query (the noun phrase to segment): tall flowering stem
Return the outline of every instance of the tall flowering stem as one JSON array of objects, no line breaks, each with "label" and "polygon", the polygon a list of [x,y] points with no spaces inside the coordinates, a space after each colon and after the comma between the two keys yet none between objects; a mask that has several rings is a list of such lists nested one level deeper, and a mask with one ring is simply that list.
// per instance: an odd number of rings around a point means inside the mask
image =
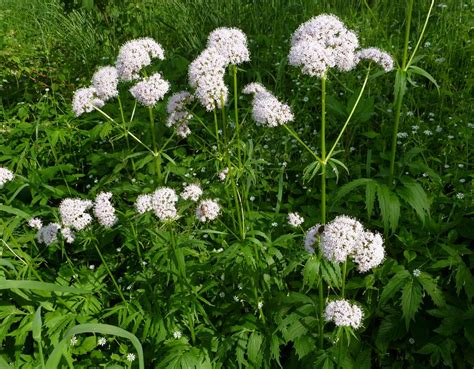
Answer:
[{"label": "tall flowering stem", "polygon": [[321,80],[321,94],[322,92],[321,101],[322,106],[321,117],[321,158],[322,162],[321,185],[321,223],[324,224],[326,223],[326,169],[327,165],[326,158],[326,140],[325,136],[326,120],[326,109],[325,105],[326,101],[326,73]]},{"label": "tall flowering stem", "polygon": [[234,99],[235,121],[235,132],[237,140],[237,144],[238,156],[239,166],[242,166],[241,150],[240,143],[240,128],[238,114],[238,94],[237,90],[238,86],[237,81],[237,66],[233,64],[233,75],[234,95]]},{"label": "tall flowering stem", "polygon": [[153,113],[153,109],[154,108],[150,107],[148,108],[149,112],[150,127],[152,138],[153,150],[155,162],[155,175],[157,176],[158,182],[159,184],[161,181],[161,158],[160,154],[157,149],[157,139],[155,129],[154,117]]}]

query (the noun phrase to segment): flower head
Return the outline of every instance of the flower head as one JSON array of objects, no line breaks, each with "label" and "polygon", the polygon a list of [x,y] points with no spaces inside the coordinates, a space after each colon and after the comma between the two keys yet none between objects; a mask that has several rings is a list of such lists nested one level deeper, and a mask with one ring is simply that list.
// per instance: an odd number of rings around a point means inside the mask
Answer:
[{"label": "flower head", "polygon": [[176,126],[176,130],[178,135],[184,138],[188,136],[191,132],[187,124],[188,121],[193,117],[192,114],[187,111],[186,106],[188,104],[194,100],[194,96],[186,91],[182,91],[172,95],[168,100],[167,111],[169,115],[166,125],[169,127]]},{"label": "flower head", "polygon": [[361,223],[355,219],[344,215],[336,217],[333,221],[325,225],[324,230],[321,235],[321,241],[320,245],[323,253],[326,258],[331,261],[341,263],[345,261],[353,253],[355,248],[362,242],[364,235],[364,229]]},{"label": "flower head", "polygon": [[181,197],[185,200],[197,201],[203,193],[203,192],[200,186],[196,184],[191,184],[186,186],[181,194]]},{"label": "flower head", "polygon": [[61,215],[61,221],[64,226],[69,227],[75,230],[79,231],[83,229],[92,222],[92,218],[90,214],[85,212],[93,206],[93,202],[89,200],[75,199],[67,198],[62,201],[59,207],[60,217]]},{"label": "flower head", "polygon": [[98,220],[100,224],[107,228],[111,227],[116,223],[118,219],[115,214],[115,210],[110,200],[112,197],[112,193],[108,192],[102,192],[97,195],[94,204],[93,213]]},{"label": "flower head", "polygon": [[370,60],[381,66],[386,72],[390,72],[394,67],[394,62],[392,57],[387,53],[377,48],[372,47],[370,48],[366,48],[361,50],[355,55],[358,60],[366,59],[364,60]]},{"label": "flower head", "polygon": [[300,225],[304,222],[304,218],[299,215],[298,213],[294,212],[288,214],[288,224],[294,227],[298,227]]},{"label": "flower head", "polygon": [[219,173],[218,172],[218,177],[220,181],[224,181],[226,178],[229,172],[229,168],[227,167],[225,168]]},{"label": "flower head", "polygon": [[97,342],[98,346],[105,346],[107,343],[107,341],[105,337],[100,337]]},{"label": "flower head", "polygon": [[251,84],[246,86],[243,91],[245,93],[254,93],[255,95],[252,104],[252,117],[257,123],[268,127],[275,127],[286,123],[293,120],[294,117],[289,106],[278,101],[276,97],[265,89],[263,86],[256,83]]},{"label": "flower head", "polygon": [[151,205],[152,209],[157,217],[162,221],[166,221],[176,219],[177,215],[176,202],[178,201],[178,197],[176,193],[173,189],[167,187],[163,187],[156,190],[151,196]]},{"label": "flower head", "polygon": [[164,95],[168,92],[170,86],[168,82],[162,78],[160,73],[157,72],[139,82],[130,89],[131,93],[138,102],[144,106],[149,107],[153,107],[159,100],[163,99]]},{"label": "flower head", "polygon": [[43,227],[43,223],[42,223],[41,219],[37,218],[31,218],[28,223],[28,225],[32,228],[34,228],[38,230],[42,228]]},{"label": "flower head", "polygon": [[325,74],[327,69],[335,67],[342,71],[350,71],[357,63],[355,52],[359,45],[357,35],[353,32],[346,28],[344,24],[336,16],[329,14],[324,14],[315,17],[300,25],[292,36],[290,53],[289,58],[290,65],[302,67],[302,72],[309,75],[321,77]]},{"label": "flower head", "polygon": [[201,222],[205,222],[214,220],[219,216],[221,209],[217,201],[207,199],[209,200],[204,200],[200,202],[200,203],[196,209],[196,216]]},{"label": "flower head", "polygon": [[144,194],[138,196],[135,203],[135,206],[139,214],[142,214],[153,209],[152,206],[152,196],[148,194]]},{"label": "flower head", "polygon": [[127,361],[132,362],[136,359],[136,358],[135,354],[131,353],[128,353],[127,356]]},{"label": "flower head", "polygon": [[326,306],[324,316],[326,321],[330,321],[334,322],[338,326],[344,326],[351,327],[355,329],[359,328],[361,324],[363,315],[362,310],[358,306],[354,304],[350,304],[347,300],[336,300],[329,302]]},{"label": "flower head", "polygon": [[62,227],[61,229],[61,233],[66,243],[71,244],[73,243],[75,239],[75,235],[73,230],[71,228],[67,227]]},{"label": "flower head", "polygon": [[190,85],[196,89],[196,96],[200,102],[209,112],[217,108],[222,108],[222,104],[227,101],[228,89],[224,82],[225,69],[227,61],[217,48],[206,48],[191,64],[188,72]]},{"label": "flower head", "polygon": [[55,223],[51,223],[47,225],[42,227],[38,232],[36,236],[37,239],[39,243],[42,243],[49,246],[51,244],[57,240],[57,234],[61,227],[59,224]]},{"label": "flower head", "polygon": [[181,331],[177,330],[173,332],[173,336],[175,339],[179,339],[183,336],[182,335]]},{"label": "flower head", "polygon": [[103,107],[105,103],[98,95],[97,89],[94,87],[89,87],[85,88],[81,88],[75,91],[72,104],[73,110],[76,116],[77,117],[87,112],[91,112],[95,107],[99,108]]},{"label": "flower head", "polygon": [[223,28],[218,28],[209,34],[207,45],[207,48],[214,48],[218,50],[221,55],[225,58],[227,64],[237,65],[243,62],[248,62],[250,59],[250,54],[247,45],[247,39],[245,34],[240,29],[234,28],[229,28],[221,27]]},{"label": "flower head", "polygon": [[304,245],[305,248],[308,253],[313,254],[315,253],[314,247],[319,238],[321,225],[320,224],[316,224],[316,225],[310,228],[306,234],[305,238]]},{"label": "flower head", "polygon": [[93,76],[91,81],[93,86],[96,90],[97,96],[105,102],[110,99],[118,96],[118,76],[117,69],[112,66],[106,66],[98,69]]},{"label": "flower head", "polygon": [[116,66],[119,78],[124,81],[131,81],[140,78],[140,74],[139,73],[143,67],[150,65],[152,58],[156,58],[164,60],[164,51],[160,44],[150,38],[141,38],[133,40],[127,42],[120,48],[116,63]]},{"label": "flower head", "polygon": [[380,234],[376,233],[373,233],[369,231],[365,231],[361,239],[361,243],[355,247],[352,255],[352,259],[357,266],[358,272],[366,272],[371,269],[379,265],[383,262],[385,254],[383,243],[383,240]]},{"label": "flower head", "polygon": [[0,187],[1,187],[6,183],[12,180],[13,180],[14,176],[13,171],[12,173],[9,169],[0,167]]}]

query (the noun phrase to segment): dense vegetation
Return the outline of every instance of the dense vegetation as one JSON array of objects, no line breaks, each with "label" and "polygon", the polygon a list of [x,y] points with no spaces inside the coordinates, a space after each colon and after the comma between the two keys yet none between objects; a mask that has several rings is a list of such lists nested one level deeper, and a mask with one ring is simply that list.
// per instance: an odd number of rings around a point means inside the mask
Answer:
[{"label": "dense vegetation", "polygon": [[[339,368],[470,368],[474,366],[474,289],[472,244],[474,239],[472,149],[472,4],[462,0],[438,1],[276,0],[272,1],[168,0],[0,0],[0,167],[13,172],[15,178],[4,181],[0,170],[0,368]],[[209,33],[218,27],[239,27],[247,36],[251,61],[227,68],[224,78],[230,94],[225,108],[206,111],[197,100],[189,105],[191,134],[184,139],[168,126],[167,99],[178,90],[193,91],[188,82],[188,66],[205,49]],[[387,73],[374,63],[361,63],[348,73],[332,69],[322,78],[305,75],[288,61],[292,35],[301,23],[323,13],[334,14],[358,35],[361,47],[375,46],[393,55],[394,69]],[[151,108],[140,106],[128,91],[132,83],[119,84],[120,98],[78,116],[71,109],[75,90],[88,86],[98,67],[114,64],[124,42],[149,36],[161,44],[166,56],[146,68],[146,76],[157,71],[171,84],[167,96]],[[370,231],[384,236],[384,263],[362,274],[356,259],[341,263],[328,261],[316,241],[314,254],[303,247],[314,224],[325,224],[321,238],[340,214],[356,218]],[[87,208],[102,192],[110,192],[117,219],[108,227],[95,221],[75,233],[72,243],[64,233],[45,245],[46,236],[31,226],[31,219],[66,225],[60,209],[65,199],[91,200]],[[200,184],[204,199],[215,199],[221,208],[217,219],[202,221],[203,210],[184,195],[177,202],[177,219],[164,219],[137,206],[137,200],[165,186],[181,194],[187,184]],[[253,96],[241,93],[246,84],[258,81],[292,109],[293,121],[271,128],[256,124],[252,112]],[[338,326],[324,319],[323,309],[329,302],[342,297],[359,305],[363,313],[361,327]],[[288,213],[298,212],[305,220],[295,228],[288,224]]]}]

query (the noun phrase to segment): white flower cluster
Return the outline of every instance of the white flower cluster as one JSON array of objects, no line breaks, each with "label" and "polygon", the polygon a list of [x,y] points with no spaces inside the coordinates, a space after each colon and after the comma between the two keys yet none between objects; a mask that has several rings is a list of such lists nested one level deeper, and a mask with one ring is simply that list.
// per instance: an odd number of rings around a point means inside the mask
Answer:
[{"label": "white flower cluster", "polygon": [[188,136],[191,132],[187,124],[189,120],[193,117],[192,114],[187,111],[186,106],[188,104],[194,100],[194,96],[186,91],[182,91],[172,95],[168,101],[167,107],[167,111],[169,115],[166,125],[169,127],[176,126],[177,134],[184,138]]},{"label": "white flower cluster", "polygon": [[55,223],[51,223],[47,225],[40,228],[37,233],[36,237],[39,243],[43,243],[47,245],[51,244],[57,240],[57,234],[61,228],[60,224]]},{"label": "white flower cluster", "polygon": [[105,102],[113,98],[118,96],[118,73],[116,68],[112,66],[106,66],[98,69],[93,76],[91,81],[93,86],[96,90],[97,97]]},{"label": "white flower cluster", "polygon": [[151,199],[152,199],[151,195],[147,194],[142,194],[137,197],[135,204],[136,209],[139,214],[144,214],[144,213],[152,210],[152,206]]},{"label": "white flower cluster", "polygon": [[306,234],[305,238],[304,245],[305,248],[308,253],[313,254],[315,253],[314,247],[319,238],[321,225],[317,224],[309,229]]},{"label": "white flower cluster", "polygon": [[386,72],[390,72],[394,67],[394,62],[392,57],[387,53],[377,48],[372,47],[370,48],[366,48],[359,51],[356,55],[357,59],[360,60],[364,59],[366,60],[370,60],[381,66]]},{"label": "white flower cluster", "polygon": [[328,303],[325,308],[324,317],[326,321],[330,321],[334,322],[336,326],[351,327],[357,329],[361,326],[363,314],[359,306],[354,304],[350,304],[347,300],[335,300]]},{"label": "white flower cluster", "polygon": [[387,72],[393,69],[393,61],[390,55],[377,49],[373,48],[364,49],[359,52],[356,51],[359,46],[358,37],[353,31],[349,30],[339,18],[331,14],[323,14],[312,18],[299,26],[292,37],[289,58],[289,64],[296,67],[301,67],[303,74],[314,76],[321,78],[326,74],[329,68],[336,68],[343,72],[349,71],[355,67],[361,59],[369,59],[381,65],[384,69]]},{"label": "white flower cluster", "polygon": [[150,38],[141,38],[139,39],[131,40],[127,42],[120,48],[116,63],[119,78],[123,81],[132,81],[140,78],[140,73],[141,69],[151,64],[152,58],[157,58],[164,61],[164,51],[160,44]]},{"label": "white flower cluster", "polygon": [[209,200],[205,200],[201,201],[196,209],[196,216],[201,222],[205,222],[215,220],[219,215],[221,210],[220,206],[217,202],[216,200],[212,200],[208,199]]},{"label": "white flower cluster", "polygon": [[72,104],[74,113],[75,113],[76,117],[80,116],[84,113],[91,112],[95,107],[100,108],[104,106],[105,102],[99,98],[97,90],[95,87],[88,87],[86,88],[81,88],[75,91]]},{"label": "white flower cluster", "polygon": [[260,84],[256,83],[251,83],[243,89],[243,94],[255,94],[252,103],[252,117],[259,125],[263,125],[269,127],[276,127],[293,120],[294,117],[289,106],[278,101],[278,99]]},{"label": "white flower cluster", "polygon": [[224,182],[229,172],[229,168],[227,167],[222,170],[222,171],[218,173],[218,177],[220,181]]},{"label": "white flower cluster", "polygon": [[6,183],[12,180],[13,180],[14,176],[13,171],[12,173],[9,169],[0,167],[0,187],[4,186]]},{"label": "white flower cluster", "polygon": [[32,228],[39,230],[43,227],[43,223],[42,223],[41,219],[37,218],[31,218],[28,223],[28,225]]},{"label": "white flower cluster", "polygon": [[170,87],[169,83],[161,77],[161,74],[157,72],[149,77],[145,78],[133,86],[130,91],[133,96],[138,102],[144,106],[149,107],[153,107],[159,100],[163,99],[164,96],[168,91]]},{"label": "white flower cluster", "polygon": [[353,32],[347,29],[343,23],[336,16],[329,14],[323,14],[312,18],[299,26],[292,37],[289,59],[290,65],[301,67],[304,74],[321,77],[325,74],[328,68],[337,68],[342,71],[348,71],[355,67],[357,60],[355,54],[356,49],[359,45],[357,35]]},{"label": "white flower cluster", "polygon": [[295,212],[293,212],[288,214],[288,223],[290,226],[297,227],[303,223],[304,222],[304,218],[297,213]]},{"label": "white flower cluster", "polygon": [[228,94],[228,89],[224,81],[226,67],[231,64],[236,65],[250,60],[246,36],[242,31],[236,28],[218,28],[209,35],[206,49],[191,63],[188,73],[190,85],[196,90],[195,94],[199,101],[209,112],[217,108],[222,108],[222,105],[226,103]]},{"label": "white flower cluster", "polygon": [[371,232],[364,229],[363,225],[356,219],[343,215],[337,217],[332,221],[325,225],[323,231],[319,232],[320,226],[319,224],[311,228],[307,233],[304,246],[308,252],[314,253],[314,245],[317,240],[317,234],[320,233],[320,247],[324,256],[330,261],[338,263],[344,263],[349,256],[357,266],[358,271],[362,273],[366,272],[382,263],[385,256],[385,252],[382,238],[380,234]]},{"label": "white flower cluster", "polygon": [[112,227],[118,220],[115,214],[115,210],[111,202],[112,193],[108,192],[102,192],[97,195],[94,203],[93,212],[99,223],[105,227],[108,228]]},{"label": "white flower cluster", "polygon": [[185,187],[183,191],[180,195],[185,200],[190,200],[195,202],[202,196],[203,192],[200,186],[196,184],[190,184]]},{"label": "white flower cluster", "polygon": [[85,212],[89,209],[93,207],[93,203],[89,200],[75,199],[67,198],[62,201],[59,207],[60,216],[62,225],[73,229],[77,231],[83,230],[87,226],[93,221],[92,216]]},{"label": "white flower cluster", "polygon": [[224,81],[226,61],[224,57],[220,54],[218,50],[214,48],[207,48],[191,63],[188,74],[190,85],[196,90],[195,95],[206,110],[211,111],[217,108],[222,108],[222,104],[226,103],[228,95],[228,89]]},{"label": "white flower cluster", "polygon": [[176,193],[173,189],[167,187],[163,187],[156,190],[151,196],[151,205],[152,209],[157,217],[162,221],[172,220],[177,218],[177,214],[176,203],[178,201],[178,197]]},{"label": "white flower cluster", "polygon": [[226,66],[230,64],[235,65],[250,61],[250,54],[248,49],[246,36],[240,29],[234,28],[228,28],[222,27],[216,29],[210,33],[208,37],[207,48],[214,48],[226,59]]}]

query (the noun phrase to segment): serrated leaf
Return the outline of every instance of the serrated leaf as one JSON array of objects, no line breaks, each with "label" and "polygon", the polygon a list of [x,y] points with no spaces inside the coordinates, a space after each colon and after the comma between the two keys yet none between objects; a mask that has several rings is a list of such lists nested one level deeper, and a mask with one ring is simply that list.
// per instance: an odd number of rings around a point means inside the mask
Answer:
[{"label": "serrated leaf", "polygon": [[430,206],[430,201],[426,193],[420,184],[410,179],[404,179],[401,180],[403,187],[399,187],[397,191],[401,198],[405,200],[416,212],[420,220],[424,223],[427,216],[429,216]]},{"label": "serrated leaf", "polygon": [[406,282],[409,277],[410,277],[410,273],[406,270],[402,270],[395,275],[387,284],[384,288],[380,298],[380,303],[383,304],[395,295],[395,293],[399,291]]},{"label": "serrated leaf", "polygon": [[303,272],[303,285],[311,288],[316,280],[317,277],[319,276],[320,264],[319,260],[315,257],[310,257],[306,263]]},{"label": "serrated leaf", "polygon": [[394,192],[392,192],[388,186],[382,184],[378,184],[377,191],[377,196],[380,210],[384,226],[384,230],[388,231],[389,227],[393,232],[397,229],[400,213],[400,203],[398,198]]},{"label": "serrated leaf", "polygon": [[261,348],[263,341],[263,339],[261,335],[257,332],[252,332],[252,333],[249,338],[248,342],[247,351],[249,362],[253,367],[259,367],[260,365],[259,366],[261,359]]},{"label": "serrated leaf", "polygon": [[423,288],[433,301],[434,304],[438,306],[444,306],[446,303],[443,294],[441,290],[438,286],[435,280],[427,273],[423,272],[418,278],[418,280],[421,284]]},{"label": "serrated leaf", "polygon": [[415,315],[420,307],[422,300],[422,291],[421,287],[419,283],[412,279],[405,286],[402,291],[402,297],[401,302],[402,310],[402,314],[405,319],[405,322],[407,329],[411,320],[414,320]]}]

